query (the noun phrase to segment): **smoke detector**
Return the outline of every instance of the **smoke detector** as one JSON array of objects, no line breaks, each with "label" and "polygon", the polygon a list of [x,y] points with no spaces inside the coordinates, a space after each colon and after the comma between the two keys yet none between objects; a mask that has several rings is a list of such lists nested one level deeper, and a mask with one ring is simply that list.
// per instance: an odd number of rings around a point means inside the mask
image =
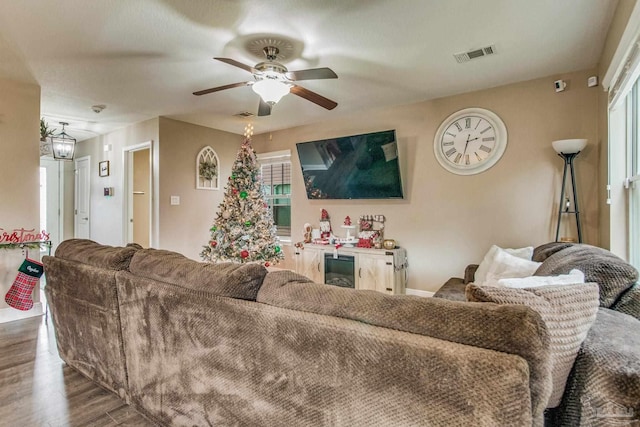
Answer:
[{"label": "smoke detector", "polygon": [[493,45],[471,50],[466,52],[454,54],[454,56],[457,62],[460,63],[468,62],[468,61],[486,56],[496,54],[497,52],[494,44]]},{"label": "smoke detector", "polygon": [[94,113],[98,114],[103,111],[106,107],[107,106],[102,104],[100,105],[93,105],[91,108]]}]

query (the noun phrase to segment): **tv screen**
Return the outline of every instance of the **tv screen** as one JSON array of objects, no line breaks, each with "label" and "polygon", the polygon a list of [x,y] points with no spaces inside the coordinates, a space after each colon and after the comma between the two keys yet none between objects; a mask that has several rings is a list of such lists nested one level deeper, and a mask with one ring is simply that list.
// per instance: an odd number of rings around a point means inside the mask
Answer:
[{"label": "tv screen", "polygon": [[378,132],[316,141],[296,143],[308,199],[376,199],[403,198],[403,192],[398,159],[398,154],[395,130],[389,130]]}]

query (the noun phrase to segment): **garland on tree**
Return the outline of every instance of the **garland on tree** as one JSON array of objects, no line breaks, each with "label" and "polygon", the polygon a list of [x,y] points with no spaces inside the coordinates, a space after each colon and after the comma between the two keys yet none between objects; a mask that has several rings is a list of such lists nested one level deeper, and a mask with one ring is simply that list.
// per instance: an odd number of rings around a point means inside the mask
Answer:
[{"label": "garland on tree", "polygon": [[267,266],[277,263],[285,257],[280,246],[271,212],[267,204],[260,174],[260,170],[255,153],[250,143],[250,137],[246,137],[241,146],[232,169],[232,173],[225,188],[225,194],[211,230],[211,239],[200,254],[203,260],[210,262],[230,261],[243,263],[252,262],[259,262]]}]

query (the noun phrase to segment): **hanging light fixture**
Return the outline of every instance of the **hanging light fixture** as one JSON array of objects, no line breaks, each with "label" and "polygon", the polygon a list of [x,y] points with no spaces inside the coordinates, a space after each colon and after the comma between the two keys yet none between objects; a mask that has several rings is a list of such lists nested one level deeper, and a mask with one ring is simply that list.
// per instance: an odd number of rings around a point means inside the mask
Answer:
[{"label": "hanging light fixture", "polygon": [[284,96],[290,92],[290,86],[277,79],[269,78],[265,78],[254,83],[252,86],[253,91],[259,95],[260,95],[264,102],[268,103],[270,105],[275,105]]},{"label": "hanging light fixture", "polygon": [[59,122],[62,126],[62,130],[59,134],[51,136],[52,149],[53,153],[54,159],[59,160],[64,160],[69,161],[73,160],[74,156],[75,149],[76,143],[76,139],[68,135],[65,131],[65,126],[69,124],[65,122]]}]

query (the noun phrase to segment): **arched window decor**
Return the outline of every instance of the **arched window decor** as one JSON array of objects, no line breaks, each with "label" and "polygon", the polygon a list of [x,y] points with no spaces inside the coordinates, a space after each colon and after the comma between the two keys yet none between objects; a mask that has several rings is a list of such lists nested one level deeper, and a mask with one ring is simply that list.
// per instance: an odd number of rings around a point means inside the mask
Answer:
[{"label": "arched window decor", "polygon": [[219,160],[215,151],[209,146],[205,146],[198,154],[196,161],[196,189],[215,190],[219,190]]}]

